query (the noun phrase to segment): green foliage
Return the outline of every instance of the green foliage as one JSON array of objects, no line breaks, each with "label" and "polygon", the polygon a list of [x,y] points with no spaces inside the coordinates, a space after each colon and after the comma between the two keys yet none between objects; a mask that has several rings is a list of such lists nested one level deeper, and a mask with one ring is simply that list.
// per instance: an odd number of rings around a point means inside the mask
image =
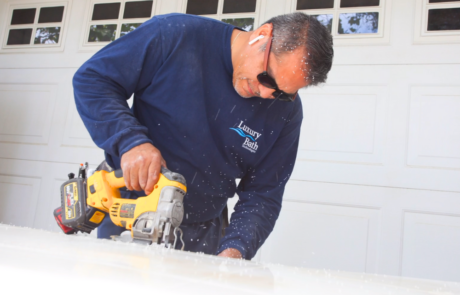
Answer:
[{"label": "green foliage", "polygon": [[130,32],[134,31],[135,29],[139,27],[142,23],[132,23],[130,24],[122,24],[121,32],[120,33],[120,37],[124,36]]},{"label": "green foliage", "polygon": [[37,28],[36,35],[35,34],[34,44],[55,44],[59,42],[60,32],[61,27],[48,27],[46,28]]},{"label": "green foliage", "polygon": [[101,42],[114,41],[117,27],[117,25],[112,24],[114,25],[93,25],[90,27],[90,31],[89,35],[88,42]]}]

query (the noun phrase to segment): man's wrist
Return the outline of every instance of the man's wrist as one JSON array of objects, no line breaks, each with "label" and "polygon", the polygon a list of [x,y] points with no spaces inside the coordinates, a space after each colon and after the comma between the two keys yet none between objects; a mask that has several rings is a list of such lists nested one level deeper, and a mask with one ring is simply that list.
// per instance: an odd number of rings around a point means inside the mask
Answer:
[{"label": "man's wrist", "polygon": [[228,248],[224,250],[217,256],[224,257],[226,257],[240,259],[242,258],[242,255],[240,251],[236,249],[232,248]]}]

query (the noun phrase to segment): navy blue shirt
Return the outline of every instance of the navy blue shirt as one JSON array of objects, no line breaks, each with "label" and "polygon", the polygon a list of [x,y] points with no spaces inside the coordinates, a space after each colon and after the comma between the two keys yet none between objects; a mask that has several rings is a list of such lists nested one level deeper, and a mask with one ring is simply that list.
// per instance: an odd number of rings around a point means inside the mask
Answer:
[{"label": "navy blue shirt", "polygon": [[[220,215],[228,200],[237,192],[239,200],[231,217],[230,225],[220,243],[219,252],[228,248],[237,248],[246,259],[251,259],[273,229],[280,212],[284,188],[294,166],[302,118],[302,109],[299,97],[292,103],[259,98],[246,99],[239,96],[232,85],[231,36],[235,27],[212,19],[180,14],[171,14],[154,17],[132,32],[111,43],[99,51],[78,70],[73,79],[73,83],[77,108],[84,123],[96,144],[106,152],[108,162],[116,168],[120,168],[120,159],[123,153],[140,144],[149,142],[159,149],[170,170],[180,173],[186,178],[188,191],[184,200],[185,211],[184,224],[207,221]],[[133,109],[128,108],[127,100],[134,93]],[[241,178],[238,188],[234,181]]]}]

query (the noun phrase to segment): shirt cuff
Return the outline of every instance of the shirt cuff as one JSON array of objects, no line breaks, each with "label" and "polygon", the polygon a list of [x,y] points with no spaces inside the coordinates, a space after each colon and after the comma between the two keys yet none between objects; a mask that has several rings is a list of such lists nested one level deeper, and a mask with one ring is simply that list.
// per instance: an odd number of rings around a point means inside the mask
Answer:
[{"label": "shirt cuff", "polygon": [[226,241],[222,243],[217,252],[218,255],[220,253],[227,249],[232,248],[238,250],[241,254],[243,259],[247,259],[248,260],[252,259],[252,257],[250,258],[246,257],[247,253],[246,247],[245,247],[241,241],[237,240],[226,240]]},{"label": "shirt cuff", "polygon": [[153,144],[153,143],[145,134],[145,133],[138,131],[132,131],[127,134],[126,134],[119,140],[118,147],[119,157],[121,158],[122,155],[130,150],[135,147],[144,143],[149,143]]}]

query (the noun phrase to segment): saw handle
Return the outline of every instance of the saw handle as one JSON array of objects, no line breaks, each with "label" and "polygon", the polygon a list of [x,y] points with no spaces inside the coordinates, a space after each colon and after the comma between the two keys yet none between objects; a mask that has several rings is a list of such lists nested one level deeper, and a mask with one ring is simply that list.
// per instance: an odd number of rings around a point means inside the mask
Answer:
[{"label": "saw handle", "polygon": [[[118,169],[108,174],[106,178],[111,187],[116,188],[121,188],[125,187],[125,184],[123,176],[123,171],[120,169]],[[171,171],[166,168],[162,166],[161,169],[161,174],[165,175],[166,174],[171,173]]]}]

